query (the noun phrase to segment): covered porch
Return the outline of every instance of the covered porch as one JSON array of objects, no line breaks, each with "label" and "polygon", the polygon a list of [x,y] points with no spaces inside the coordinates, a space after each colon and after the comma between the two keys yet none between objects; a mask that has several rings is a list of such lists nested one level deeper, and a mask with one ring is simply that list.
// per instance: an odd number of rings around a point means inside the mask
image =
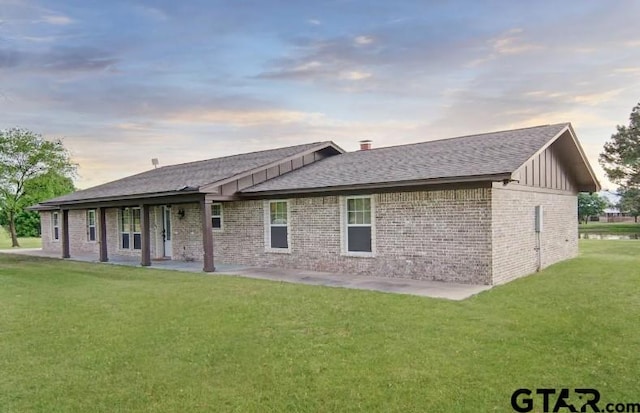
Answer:
[{"label": "covered porch", "polygon": [[[198,193],[160,197],[112,200],[88,203],[76,203],[69,205],[60,205],[59,209],[50,209],[55,216],[55,233],[59,240],[60,250],[59,256],[64,259],[73,258],[90,261],[128,263],[145,266],[180,267],[186,269],[195,268],[199,271],[212,272],[217,270],[214,261],[214,235],[212,221],[212,203],[221,201],[208,194]],[[84,240],[77,221],[86,212],[86,228],[88,243]],[[176,235],[181,235],[176,246]],[[70,230],[70,221],[74,227]]]}]

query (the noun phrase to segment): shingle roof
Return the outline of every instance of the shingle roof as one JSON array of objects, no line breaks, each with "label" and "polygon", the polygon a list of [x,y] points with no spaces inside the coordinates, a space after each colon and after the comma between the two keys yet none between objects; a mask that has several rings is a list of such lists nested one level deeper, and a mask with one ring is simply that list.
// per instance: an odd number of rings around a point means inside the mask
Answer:
[{"label": "shingle roof", "polygon": [[327,158],[300,169],[245,189],[242,193],[253,193],[294,190],[329,189],[334,187],[375,184],[434,179],[443,179],[504,174],[511,174],[547,143],[571,124],[568,123],[558,124],[475,135],[346,153],[336,156]]},{"label": "shingle roof", "polygon": [[197,191],[199,187],[226,179],[241,173],[273,163],[285,158],[317,148],[328,146],[333,142],[316,142],[306,144],[236,155],[162,167],[90,188],[45,201],[41,204],[53,204],[61,202],[120,197],[160,193],[169,193],[183,191]]}]

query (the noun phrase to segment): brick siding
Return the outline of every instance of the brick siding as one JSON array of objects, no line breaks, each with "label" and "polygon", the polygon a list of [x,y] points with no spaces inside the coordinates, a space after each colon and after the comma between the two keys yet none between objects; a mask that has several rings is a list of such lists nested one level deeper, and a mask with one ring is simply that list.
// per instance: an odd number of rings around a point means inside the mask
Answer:
[{"label": "brick siding", "polygon": [[542,205],[543,213],[543,227],[540,236],[540,265],[544,268],[554,263],[578,256],[577,197],[571,194],[549,193],[524,190],[514,185],[504,189],[494,188],[492,192],[493,212],[492,226],[493,240],[492,260],[493,264],[493,284],[500,284],[536,272],[538,264],[537,235],[535,229],[535,205]]},{"label": "brick siding", "polygon": [[387,277],[453,281],[471,283],[490,283],[491,257],[491,197],[489,189],[467,189],[454,191],[428,191],[376,194],[372,195],[375,208],[375,257],[355,257],[345,255],[342,250],[341,207],[340,197],[334,196],[296,198],[290,199],[290,253],[265,252],[264,222],[264,201],[249,201],[223,203],[224,232],[214,234],[215,259],[220,262],[308,269],[322,271],[373,275]]},{"label": "brick siding", "polygon": [[[537,267],[534,224],[534,205],[544,205],[544,227],[541,237],[542,267],[577,255],[577,203],[575,195],[550,194],[493,187],[484,188],[382,193],[372,195],[374,220],[374,257],[351,257],[344,252],[344,198],[337,196],[319,196],[288,199],[289,209],[290,252],[266,252],[265,244],[265,200],[222,202],[223,230],[214,230],[214,256],[216,263],[282,267],[355,274],[481,284],[498,284],[534,272]],[[196,203],[171,205],[173,259],[203,261],[200,206]],[[70,211],[70,236],[71,254],[98,254],[99,242],[87,242],[85,210]],[[108,249],[109,254],[140,256],[140,250],[120,250],[119,215],[117,207],[106,210]],[[161,207],[152,207],[150,213],[151,254],[154,259],[163,256]],[[51,212],[42,212],[43,250],[61,252],[61,242],[52,241]],[[184,216],[177,215],[180,210],[184,210]]]}]

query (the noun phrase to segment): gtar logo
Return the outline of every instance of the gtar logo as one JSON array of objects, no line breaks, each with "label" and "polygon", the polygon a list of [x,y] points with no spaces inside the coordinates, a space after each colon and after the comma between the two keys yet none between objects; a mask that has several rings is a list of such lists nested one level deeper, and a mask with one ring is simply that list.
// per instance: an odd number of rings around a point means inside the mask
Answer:
[{"label": "gtar logo", "polygon": [[[535,390],[535,395],[542,395],[542,411],[537,405],[537,411],[548,412],[602,412],[597,404],[600,399],[600,392],[594,389],[584,388],[577,388],[572,390],[567,388],[557,389],[543,388]],[[526,413],[534,410],[534,399],[532,396],[533,393],[531,389],[522,388],[515,391],[511,397],[511,404],[514,410],[521,413]],[[581,401],[578,405],[568,402],[572,395],[576,396]]]}]

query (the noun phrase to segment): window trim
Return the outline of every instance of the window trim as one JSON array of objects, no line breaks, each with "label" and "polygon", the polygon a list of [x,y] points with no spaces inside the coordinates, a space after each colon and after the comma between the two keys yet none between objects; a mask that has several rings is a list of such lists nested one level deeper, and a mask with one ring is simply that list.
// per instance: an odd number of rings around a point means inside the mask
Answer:
[{"label": "window trim", "polygon": [[[265,200],[263,205],[264,213],[264,230],[265,252],[276,253],[291,253],[292,244],[291,243],[291,202],[287,199],[274,199],[270,200]],[[271,247],[271,226],[280,227],[287,227],[287,248],[277,248]],[[279,224],[273,225],[271,223],[271,204],[281,202],[286,203],[287,223],[286,225]]]},{"label": "window trim", "polygon": [[[223,219],[224,213],[224,208],[222,203],[220,202],[215,202],[211,204],[211,214],[212,226],[212,230],[216,232],[224,232],[224,217]],[[215,205],[219,205],[220,207],[220,214],[218,215],[214,215],[213,210],[213,206]],[[213,222],[214,217],[215,218],[219,218],[220,220],[220,227],[214,227]]]},{"label": "window trim", "polygon": [[[371,258],[376,256],[377,245],[376,240],[376,213],[375,196],[372,194],[368,195],[362,195],[340,196],[340,216],[341,246],[341,255],[345,256],[356,257]],[[363,199],[365,198],[370,199],[370,213],[371,215],[370,224],[348,224],[348,200],[353,199]],[[371,227],[371,252],[359,251],[348,251],[348,231],[349,227]]]},{"label": "window trim", "polygon": [[[97,232],[97,213],[96,209],[88,209],[86,215],[86,222],[87,238],[87,242],[89,242],[93,243],[97,242],[98,235]],[[90,236],[91,234],[91,228],[95,229],[94,230],[94,239],[92,240]],[[91,225],[91,223],[90,216],[92,212],[93,214],[93,225]]]},{"label": "window trim", "polygon": [[[142,231],[141,227],[142,223],[140,222],[140,231],[134,231],[134,223],[133,210],[138,210],[142,211],[140,207],[123,207],[119,209],[118,231],[119,235],[118,250],[125,251],[141,251],[142,248],[135,248],[135,235],[139,234],[141,238]],[[126,210],[128,217],[129,232],[125,232],[123,226],[123,220]],[[129,234],[129,247],[127,248],[123,247],[122,238],[124,234]],[[142,215],[140,215],[140,221],[142,220]]]},{"label": "window trim", "polygon": [[[51,218],[51,227],[52,241],[55,242],[59,242],[60,240],[60,216],[59,211],[52,211]],[[56,229],[59,231],[57,231],[58,237],[56,237]]]}]

